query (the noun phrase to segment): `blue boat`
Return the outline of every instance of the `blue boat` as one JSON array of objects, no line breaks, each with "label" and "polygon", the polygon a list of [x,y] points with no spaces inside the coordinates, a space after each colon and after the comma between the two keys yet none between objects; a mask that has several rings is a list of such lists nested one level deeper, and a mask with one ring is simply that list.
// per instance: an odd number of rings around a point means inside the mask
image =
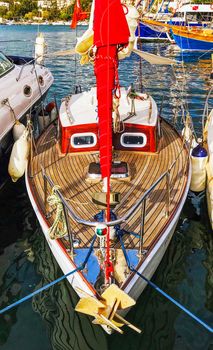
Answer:
[{"label": "blue boat", "polygon": [[183,27],[173,26],[172,29],[173,37],[177,45],[184,51],[209,51],[209,52],[213,51],[213,30],[211,29],[206,28],[200,29],[202,28],[197,28],[191,29],[193,28]]},{"label": "blue boat", "polygon": [[[172,12],[168,13],[168,5],[163,9],[161,5],[160,12],[155,16],[155,20],[159,22],[179,26],[201,27],[206,27],[212,23],[213,15],[213,5],[186,4],[182,6],[178,9],[169,9],[169,11],[176,11],[172,16]],[[139,27],[136,32],[136,35],[143,40],[155,41],[158,40],[168,40],[172,41],[173,37],[172,38],[172,33],[167,33],[160,31],[157,27],[151,26],[145,23],[140,22]],[[153,14],[147,15],[143,18],[150,19],[154,19]]]},{"label": "blue boat", "polygon": [[144,23],[140,22],[139,25],[136,30],[136,36],[142,39],[143,40],[151,41],[154,40],[161,40],[166,41],[164,40],[169,40],[167,33],[161,32],[155,30],[150,28],[149,26]]}]

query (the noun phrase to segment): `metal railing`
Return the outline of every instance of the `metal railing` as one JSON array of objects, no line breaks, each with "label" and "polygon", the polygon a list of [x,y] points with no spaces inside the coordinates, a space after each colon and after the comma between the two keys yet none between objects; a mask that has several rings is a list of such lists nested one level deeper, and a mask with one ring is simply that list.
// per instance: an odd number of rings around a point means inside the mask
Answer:
[{"label": "metal railing", "polygon": [[[165,216],[169,217],[170,213],[171,193],[170,189],[171,183],[171,172],[174,167],[177,163],[178,158],[179,158],[183,151],[186,151],[184,144],[178,155],[171,165],[167,171],[166,171],[153,183],[127,212],[127,213],[120,218],[108,222],[104,222],[108,227],[126,223],[135,213],[141,207],[140,227],[139,250],[138,255],[141,256],[143,255],[143,251],[145,228],[146,213],[147,205],[147,201],[148,197],[161,182],[165,179],[166,181],[166,188],[165,211]],[[69,240],[71,253],[73,254],[73,242],[74,240],[72,232],[70,223],[69,216],[77,223],[85,226],[92,227],[96,227],[100,222],[96,221],[85,220],[78,216],[74,211],[62,194],[60,190],[56,188],[56,185],[48,175],[47,175],[43,166],[41,166],[43,179],[44,183],[44,201],[45,213],[48,217],[47,204],[48,188],[48,184],[54,191],[57,195],[63,204],[64,212]],[[186,167],[189,157],[187,157],[183,166],[183,172],[186,171]]]},{"label": "metal railing", "polygon": [[33,59],[29,61],[22,65],[21,64],[21,68],[17,78],[16,79],[17,83],[20,79],[22,74],[25,67],[29,65],[33,65],[33,69],[35,69],[35,60],[33,57]]}]

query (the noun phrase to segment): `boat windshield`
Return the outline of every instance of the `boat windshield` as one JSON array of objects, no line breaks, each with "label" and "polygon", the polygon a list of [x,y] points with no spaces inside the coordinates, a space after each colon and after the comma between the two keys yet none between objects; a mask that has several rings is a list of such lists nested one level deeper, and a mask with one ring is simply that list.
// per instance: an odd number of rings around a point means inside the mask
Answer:
[{"label": "boat windshield", "polygon": [[14,65],[14,64],[5,57],[3,53],[0,52],[0,77],[9,71]]},{"label": "boat windshield", "polygon": [[[196,12],[198,13],[192,12],[186,12],[186,17],[188,21],[205,22],[211,22],[213,18],[213,14],[209,12]],[[183,17],[184,13],[185,12],[176,12],[173,17],[174,18],[178,17],[179,18]]]}]

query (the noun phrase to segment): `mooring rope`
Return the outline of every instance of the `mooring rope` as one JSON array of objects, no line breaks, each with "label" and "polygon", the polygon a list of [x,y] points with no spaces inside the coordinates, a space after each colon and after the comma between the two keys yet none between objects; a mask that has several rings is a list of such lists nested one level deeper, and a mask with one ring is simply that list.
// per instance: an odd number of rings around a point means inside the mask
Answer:
[{"label": "mooring rope", "polygon": [[135,273],[149,285],[162,295],[169,300],[174,304],[180,309],[183,311],[196,321],[210,332],[213,333],[213,328],[206,323],[197,316],[194,314],[179,302],[177,301],[159,287],[154,283],[147,278],[136,270],[136,269],[132,267],[123,242],[122,237],[120,234],[119,237],[121,245],[122,250],[127,263],[128,267],[131,271]]},{"label": "mooring rope", "polygon": [[66,274],[60,277],[44,286],[33,292],[24,297],[13,303],[0,310],[0,314],[2,314],[11,309],[26,301],[45,290],[56,284],[60,282],[66,278],[70,276],[78,271],[82,271],[85,267],[92,252],[96,238],[96,236],[95,234],[92,240],[91,245],[83,263],[80,266]]}]

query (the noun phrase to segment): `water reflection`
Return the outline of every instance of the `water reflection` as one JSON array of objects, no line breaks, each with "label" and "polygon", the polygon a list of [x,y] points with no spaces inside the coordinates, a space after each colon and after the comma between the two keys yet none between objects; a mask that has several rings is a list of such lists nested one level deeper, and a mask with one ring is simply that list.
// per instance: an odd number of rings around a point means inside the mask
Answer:
[{"label": "water reflection", "polygon": [[[209,324],[212,324],[212,315],[207,305],[207,311],[204,304],[209,302],[209,291],[211,291],[212,279],[212,265],[209,264],[213,258],[205,244],[209,241],[209,232],[204,224],[197,219],[199,219],[192,207],[189,201],[184,209],[180,223],[172,240],[168,250],[152,280],[165,291],[192,311],[199,316]],[[195,349],[199,350],[210,349],[211,345],[211,338],[208,332],[181,311],[169,301],[155,291],[148,287],[141,296],[134,311],[133,309],[128,315],[129,320],[143,329],[142,335],[134,335],[134,349],[147,349],[158,350],[169,349],[182,350]],[[133,337],[128,330],[122,338],[122,346],[124,350],[133,349],[132,344]],[[120,336],[114,335],[109,341],[109,349],[115,349],[121,342]],[[201,203],[202,210],[205,210],[204,203]]]},{"label": "water reflection", "polygon": [[[106,337],[102,329],[99,327],[93,325],[90,318],[84,315],[75,312],[74,308],[78,301],[78,297],[67,281],[63,281],[56,285],[36,296],[33,300],[33,307],[34,311],[38,312],[45,322],[49,335],[52,349],[57,350],[61,349],[66,350],[70,349],[79,350],[90,350],[107,349]],[[61,271],[57,263],[53,257],[40,229],[38,229],[32,249],[33,249],[35,256],[35,262],[38,273],[42,274],[42,279],[36,287],[37,289],[61,276]]]},{"label": "water reflection", "polygon": [[[11,183],[6,186],[0,193],[0,233],[0,248],[0,308],[1,308],[32,292],[40,278],[35,272],[31,250],[31,246],[36,224],[35,217],[28,199],[23,181],[19,181],[18,186]],[[18,349],[28,349],[32,339],[36,337],[38,342],[42,339],[41,350],[49,350],[48,340],[45,334],[45,330],[37,315],[32,310],[31,302],[27,302],[11,310],[0,316],[0,348],[3,350],[15,350],[14,346]],[[37,349],[37,345],[35,341],[30,348],[32,350]]]}]

